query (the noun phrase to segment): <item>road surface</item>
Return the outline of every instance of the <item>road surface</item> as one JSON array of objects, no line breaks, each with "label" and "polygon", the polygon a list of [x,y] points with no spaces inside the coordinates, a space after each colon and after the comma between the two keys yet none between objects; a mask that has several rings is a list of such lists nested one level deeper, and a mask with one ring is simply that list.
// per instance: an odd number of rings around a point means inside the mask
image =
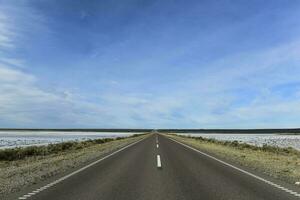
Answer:
[{"label": "road surface", "polygon": [[199,153],[187,147],[173,141],[163,135],[153,134],[145,139],[127,148],[116,153],[85,169],[75,173],[57,182],[19,197],[20,199],[41,200],[151,200],[237,200],[286,200],[299,199],[298,193],[289,191],[284,188],[280,189],[229,166]]}]

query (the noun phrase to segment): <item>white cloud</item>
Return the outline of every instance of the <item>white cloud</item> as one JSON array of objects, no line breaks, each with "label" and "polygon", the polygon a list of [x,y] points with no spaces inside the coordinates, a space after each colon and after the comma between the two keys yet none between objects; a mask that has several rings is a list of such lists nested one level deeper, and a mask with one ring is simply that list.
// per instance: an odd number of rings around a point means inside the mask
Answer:
[{"label": "white cloud", "polygon": [[25,64],[24,60],[12,58],[3,57],[1,58],[0,59],[0,63],[2,63],[4,65],[14,66],[15,67],[19,67],[23,68],[25,65]]},{"label": "white cloud", "polygon": [[299,127],[299,121],[300,115],[299,108],[300,97],[296,94],[300,91],[294,91],[293,98],[288,100],[286,96],[281,96],[272,91],[273,87],[296,82],[300,82],[299,73],[300,75],[300,41],[295,41],[291,43],[272,48],[254,52],[249,52],[238,55],[232,55],[228,57],[210,64],[191,75],[189,80],[186,80],[184,86],[173,95],[173,99],[184,102],[179,107],[175,107],[175,110],[180,108],[181,118],[174,119],[184,127],[221,128],[252,128],[293,127]]},{"label": "white cloud", "polygon": [[[155,94],[143,93],[126,93],[118,91],[107,93],[103,93],[94,99],[82,96],[79,92],[60,88],[56,91],[50,92],[38,87],[41,80],[19,68],[15,68],[0,64],[0,124],[22,127],[153,127],[178,128],[182,127],[207,128],[222,128],[293,127],[297,126],[300,115],[300,109],[299,99],[287,100],[273,93],[270,88],[276,85],[298,80],[297,73],[293,74],[289,69],[293,67],[288,64],[286,69],[281,67],[287,62],[297,59],[297,46],[293,45],[288,48],[278,48],[275,54],[268,51],[255,55],[251,55],[249,59],[254,60],[255,65],[249,69],[250,62],[245,55],[237,58],[241,59],[235,66],[230,67],[237,57],[232,57],[222,61],[222,67],[218,67],[199,76],[201,78],[186,81],[186,85],[175,91],[159,91]],[[248,90],[249,88],[256,89],[257,95],[247,102],[240,105],[235,104],[236,99],[241,95],[235,93],[235,89]],[[286,57],[276,58],[285,52],[296,52]],[[271,61],[273,56],[276,62]],[[249,64],[243,66],[243,62]],[[215,69],[222,69],[216,72]]]},{"label": "white cloud", "polygon": [[19,70],[17,70],[7,67],[2,66],[4,65],[0,65],[0,84],[7,84],[11,83],[21,85],[21,84],[25,84],[25,85],[30,83],[34,81],[35,79],[35,77],[31,75],[25,73]]},{"label": "white cloud", "polygon": [[98,105],[86,101],[81,98],[80,95],[74,94],[70,91],[66,90],[62,92],[52,92],[46,91],[39,87],[39,80],[34,76],[15,68],[5,67],[2,65],[0,69],[0,126],[23,127],[75,127],[88,126],[92,127],[96,124],[100,124],[99,126],[105,126],[105,124],[114,125],[108,121],[109,117],[105,110]]},{"label": "white cloud", "polygon": [[[225,57],[208,64],[204,67],[199,67],[198,72],[192,71],[188,80],[183,80],[176,89],[172,83],[170,88],[166,87],[162,90],[154,81],[155,93],[150,94],[145,91],[125,92],[119,89],[123,83],[119,80],[111,80],[108,85],[113,91],[106,91],[95,97],[82,96],[79,90],[75,92],[68,88],[58,88],[54,91],[50,91],[38,86],[44,81],[31,74],[29,69],[25,67],[26,61],[4,54],[18,47],[18,42],[25,30],[15,24],[15,18],[5,14],[4,9],[0,9],[0,126],[23,127],[130,127],[201,128],[235,128],[240,127],[245,128],[299,126],[300,110],[300,90],[294,99],[288,100],[281,96],[272,92],[272,87],[282,84],[300,81],[300,40],[268,49],[252,52],[245,52]],[[181,55],[199,45],[192,40],[186,48],[172,49],[157,60],[157,65],[174,59],[177,55]],[[43,18],[33,12],[27,12],[25,16],[21,8],[17,10],[21,17],[29,19],[26,25],[28,30],[43,27]],[[135,66],[142,66],[147,58],[136,61]],[[239,98],[244,95],[249,96],[246,102],[240,102]],[[37,26],[31,25],[32,21],[39,22]],[[81,13],[82,19],[87,17],[86,13]],[[256,95],[250,96],[248,91],[252,91]],[[156,64],[150,55],[151,63]],[[161,54],[159,50],[153,54]],[[236,91],[246,91],[240,94]]]},{"label": "white cloud", "polygon": [[14,47],[13,40],[12,38],[16,35],[15,34],[11,29],[10,23],[10,19],[4,14],[2,9],[0,9],[0,50],[4,48],[12,48]]}]

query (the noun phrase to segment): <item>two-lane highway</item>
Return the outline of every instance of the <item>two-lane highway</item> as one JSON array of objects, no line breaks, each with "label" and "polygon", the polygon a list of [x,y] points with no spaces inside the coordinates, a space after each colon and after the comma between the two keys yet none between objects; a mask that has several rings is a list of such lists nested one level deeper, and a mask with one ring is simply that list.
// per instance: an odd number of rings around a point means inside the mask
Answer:
[{"label": "two-lane highway", "polygon": [[77,173],[72,174],[62,180],[31,192],[20,197],[20,199],[45,200],[133,200],[165,200],[170,199],[191,200],[195,199],[200,200],[218,200],[222,199],[235,200],[287,200],[300,199],[295,191],[294,193],[277,188],[261,180],[202,154],[178,143],[160,134],[154,134],[141,141],[108,157]]}]

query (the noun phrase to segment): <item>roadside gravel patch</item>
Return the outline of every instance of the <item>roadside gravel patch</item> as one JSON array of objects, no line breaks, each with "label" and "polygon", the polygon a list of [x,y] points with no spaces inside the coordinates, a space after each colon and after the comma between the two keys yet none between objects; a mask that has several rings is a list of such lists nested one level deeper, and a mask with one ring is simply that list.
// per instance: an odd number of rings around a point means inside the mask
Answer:
[{"label": "roadside gravel patch", "polygon": [[146,135],[136,137],[117,140],[101,144],[96,144],[86,148],[64,152],[58,154],[43,156],[36,156],[27,158],[22,160],[10,161],[0,161],[0,196],[6,194],[20,191],[23,187],[37,183],[48,178],[76,167],[100,157],[110,152],[114,151],[140,139]]},{"label": "roadside gravel patch", "polygon": [[294,150],[286,153],[283,151],[276,152],[272,152],[272,150],[264,150],[257,148],[251,148],[251,146],[240,144],[242,145],[236,144],[236,146],[224,145],[221,143],[212,142],[204,140],[186,137],[185,136],[170,135],[167,136],[191,146],[195,148],[218,156],[219,157],[237,164],[248,167],[277,179],[284,181],[288,183],[294,184],[300,180],[300,158],[299,153]]}]

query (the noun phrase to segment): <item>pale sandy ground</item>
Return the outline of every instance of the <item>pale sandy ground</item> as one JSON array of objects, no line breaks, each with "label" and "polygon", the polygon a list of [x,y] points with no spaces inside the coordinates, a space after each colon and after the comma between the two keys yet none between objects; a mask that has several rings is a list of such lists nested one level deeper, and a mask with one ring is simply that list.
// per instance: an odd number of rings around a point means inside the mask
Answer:
[{"label": "pale sandy ground", "polygon": [[109,142],[101,144],[97,144],[83,149],[70,151],[59,154],[44,156],[33,157],[21,160],[15,161],[4,161],[0,162],[0,195],[19,191],[23,187],[36,183],[40,181],[48,178],[76,167],[100,157],[106,154],[115,150],[123,147],[130,143],[134,142],[146,136],[138,136],[140,137],[128,138]]},{"label": "pale sandy ground", "polygon": [[259,150],[253,150],[249,148],[241,148],[228,146],[220,144],[193,139],[194,138],[180,137],[175,135],[171,135],[170,137],[201,150],[212,153],[223,159],[229,160],[243,166],[249,167],[255,170],[259,171],[268,175],[286,182],[294,184],[300,181],[300,152],[283,153],[279,153]]}]

